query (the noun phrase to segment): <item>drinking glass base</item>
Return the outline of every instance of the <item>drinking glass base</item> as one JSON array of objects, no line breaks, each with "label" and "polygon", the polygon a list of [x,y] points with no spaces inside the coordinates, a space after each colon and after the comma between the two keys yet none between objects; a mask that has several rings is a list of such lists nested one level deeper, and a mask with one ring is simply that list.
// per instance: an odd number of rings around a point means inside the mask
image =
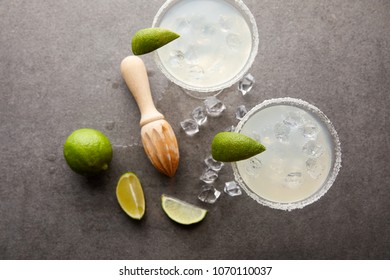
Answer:
[{"label": "drinking glass base", "polygon": [[223,92],[225,90],[223,89],[218,91],[208,92],[203,92],[193,91],[180,87],[184,93],[185,93],[191,97],[198,99],[204,100],[205,99],[212,96],[216,96]]}]

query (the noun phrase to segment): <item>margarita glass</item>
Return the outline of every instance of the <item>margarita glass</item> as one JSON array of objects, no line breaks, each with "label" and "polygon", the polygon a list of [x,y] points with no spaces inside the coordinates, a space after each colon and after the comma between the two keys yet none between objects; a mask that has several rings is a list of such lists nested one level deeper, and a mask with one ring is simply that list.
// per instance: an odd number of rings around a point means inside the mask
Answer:
[{"label": "margarita glass", "polygon": [[244,76],[251,66],[257,54],[259,41],[257,26],[253,15],[241,0],[167,0],[159,10],[153,21],[153,27],[163,27],[178,33],[180,37],[162,48],[155,51],[155,60],[158,67],[169,80],[183,88],[189,94],[197,98],[204,98],[217,94],[222,90],[232,85]]},{"label": "margarita glass", "polygon": [[251,109],[237,126],[235,131],[251,137],[259,141],[266,146],[267,150],[256,156],[246,160],[236,162],[232,164],[235,179],[248,195],[261,204],[277,209],[288,210],[301,208],[314,202],[324,195],[333,184],[341,166],[341,149],[337,133],[329,119],[316,107],[302,100],[290,98],[269,99]]}]

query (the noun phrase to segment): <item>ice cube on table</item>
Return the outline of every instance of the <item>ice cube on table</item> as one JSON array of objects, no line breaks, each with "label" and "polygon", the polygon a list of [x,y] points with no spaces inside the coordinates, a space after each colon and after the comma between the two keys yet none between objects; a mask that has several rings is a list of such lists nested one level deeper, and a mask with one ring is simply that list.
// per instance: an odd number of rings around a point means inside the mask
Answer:
[{"label": "ice cube on table", "polygon": [[238,185],[235,181],[225,182],[224,192],[228,194],[230,196],[238,196],[242,194],[241,188]]},{"label": "ice cube on table", "polygon": [[210,155],[204,161],[208,168],[209,168],[217,172],[221,170],[224,165],[224,163],[219,161],[217,161]]},{"label": "ice cube on table", "polygon": [[208,167],[208,168],[204,170],[204,171],[200,177],[200,181],[201,180],[206,183],[209,184],[213,183],[218,177],[218,175],[217,171],[214,170]]},{"label": "ice cube on table", "polygon": [[224,131],[227,132],[234,132],[235,128],[235,126],[233,125],[230,126],[225,128]]},{"label": "ice cube on table", "polygon": [[279,122],[275,124],[274,129],[275,138],[279,140],[280,141],[286,141],[289,139],[289,135],[291,130],[290,126],[287,125],[283,122]]},{"label": "ice cube on table", "polygon": [[253,87],[255,83],[255,78],[249,73],[243,77],[239,82],[238,85],[238,89],[241,93],[241,94],[245,96],[246,94],[250,92]]},{"label": "ice cube on table", "polygon": [[212,97],[208,97],[204,100],[205,108],[206,106],[206,111],[208,115],[213,117],[220,116],[222,113],[226,108],[226,106],[222,103],[223,102],[214,96],[210,96]]},{"label": "ice cube on table", "polygon": [[210,185],[206,185],[202,186],[197,198],[203,202],[213,204],[218,199],[221,194],[221,192],[216,189],[215,188],[214,186]]},{"label": "ice cube on table", "polygon": [[197,122],[193,119],[187,119],[183,121],[179,123],[180,124],[182,128],[185,132],[187,135],[192,136],[199,132],[199,127]]},{"label": "ice cube on table", "polygon": [[203,106],[198,106],[193,110],[191,114],[192,118],[196,121],[198,125],[203,125],[207,120],[207,115],[205,110]]},{"label": "ice cube on table", "polygon": [[238,105],[235,115],[238,120],[242,120],[247,113],[248,112],[245,106],[246,105],[240,105],[239,107]]},{"label": "ice cube on table", "polygon": [[323,151],[323,147],[316,141],[314,140],[310,140],[302,147],[302,152],[303,150],[304,154],[311,158],[316,158],[322,155]]}]

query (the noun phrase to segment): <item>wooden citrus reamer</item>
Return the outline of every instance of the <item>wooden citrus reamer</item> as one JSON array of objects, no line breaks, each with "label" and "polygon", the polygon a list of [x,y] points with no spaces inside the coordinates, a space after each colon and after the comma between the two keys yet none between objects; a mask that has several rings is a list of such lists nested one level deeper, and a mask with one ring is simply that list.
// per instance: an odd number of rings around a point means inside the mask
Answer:
[{"label": "wooden citrus reamer", "polygon": [[140,110],[141,116],[140,124],[141,128],[141,137],[145,152],[156,169],[170,177],[174,176],[178,166],[179,160],[179,153],[178,144],[173,130],[169,123],[165,119],[163,115],[156,109],[152,99],[149,82],[145,65],[141,58],[134,56],[128,56],[122,60],[120,68],[123,77],[129,89],[133,95]]}]

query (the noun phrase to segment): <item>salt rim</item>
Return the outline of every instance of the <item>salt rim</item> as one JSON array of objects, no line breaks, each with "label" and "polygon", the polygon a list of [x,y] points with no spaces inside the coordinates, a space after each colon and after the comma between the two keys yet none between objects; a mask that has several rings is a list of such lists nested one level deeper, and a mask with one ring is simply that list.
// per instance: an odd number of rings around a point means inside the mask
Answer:
[{"label": "salt rim", "polygon": [[[222,90],[231,86],[240,80],[248,71],[254,62],[256,56],[257,56],[259,44],[259,36],[256,21],[253,15],[250,11],[248,7],[244,4],[242,0],[223,0],[230,3],[242,13],[250,28],[251,28],[252,38],[252,49],[247,61],[245,65],[233,78],[226,82],[222,84],[216,86],[205,88],[188,85],[177,79],[173,75],[168,72],[162,64],[157,51],[154,52],[154,59],[157,66],[164,75],[172,82],[186,90],[189,91],[204,93],[217,92],[215,95],[219,94]],[[167,0],[160,8],[156,14],[152,23],[152,27],[157,27],[160,21],[162,16],[167,12],[169,8],[178,2],[183,0]],[[203,99],[209,96],[202,96],[195,93],[189,93],[192,97]]]},{"label": "salt rim", "polygon": [[326,126],[331,136],[334,147],[334,160],[333,167],[329,173],[327,179],[321,188],[316,192],[310,196],[300,201],[287,203],[274,202],[263,198],[252,192],[242,179],[239,173],[236,163],[234,161],[232,164],[233,171],[235,179],[250,197],[262,205],[275,209],[290,211],[296,209],[301,209],[306,206],[313,203],[322,197],[330,188],[333,184],[338,174],[341,167],[341,144],[337,133],[333,125],[326,115],[323,112],[313,105],[300,99],[286,97],[284,98],[279,98],[266,100],[252,108],[237,125],[235,132],[240,132],[243,126],[253,114],[260,110],[273,105],[290,105],[295,106],[310,112],[317,116]]}]

